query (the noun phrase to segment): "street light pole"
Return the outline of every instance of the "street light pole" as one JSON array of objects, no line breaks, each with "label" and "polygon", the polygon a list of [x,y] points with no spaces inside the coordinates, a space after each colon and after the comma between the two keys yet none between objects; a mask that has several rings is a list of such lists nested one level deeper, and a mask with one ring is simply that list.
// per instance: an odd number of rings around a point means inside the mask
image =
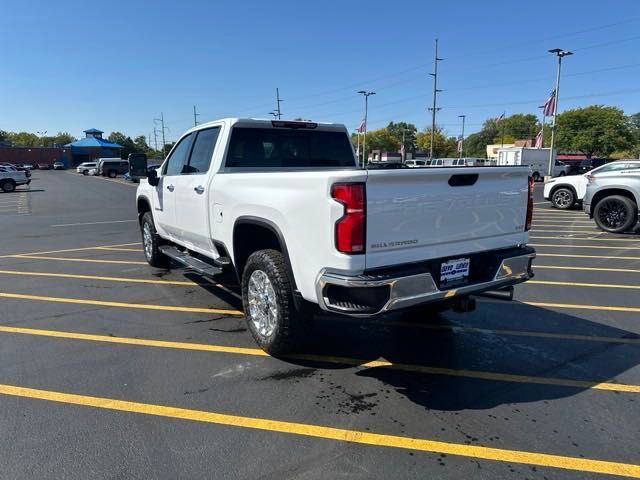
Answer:
[{"label": "street light pole", "polygon": [[276,110],[278,119],[279,121],[281,118],[281,110],[280,105],[283,100],[280,99],[279,92],[279,88],[276,88],[276,92],[277,108]]},{"label": "street light pole", "polygon": [[553,173],[554,162],[553,153],[555,141],[556,125],[556,121],[558,109],[559,90],[562,58],[573,54],[574,53],[557,48],[549,50],[549,53],[555,53],[558,59],[555,92],[555,98],[554,113],[551,128],[551,140],[549,158],[548,177],[552,177]]},{"label": "street light pole", "polygon": [[365,108],[364,125],[363,148],[363,166],[366,158],[368,163],[368,157],[364,157],[367,155],[366,144],[367,133],[368,125],[368,97],[377,93],[370,91],[365,91],[361,90],[356,93],[363,95],[365,100]]},{"label": "street light pole", "polygon": [[465,123],[466,115],[461,115],[457,116],[462,119],[462,130],[460,142],[459,157],[460,158],[462,158],[463,154],[464,142],[464,137]]}]

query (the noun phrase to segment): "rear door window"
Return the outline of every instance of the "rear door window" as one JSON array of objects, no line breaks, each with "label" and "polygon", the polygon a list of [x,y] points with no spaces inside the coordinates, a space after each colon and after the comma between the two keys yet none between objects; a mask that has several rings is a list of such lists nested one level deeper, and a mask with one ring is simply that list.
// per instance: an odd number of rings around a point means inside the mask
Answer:
[{"label": "rear door window", "polygon": [[232,168],[288,168],[355,167],[355,160],[350,142],[347,135],[342,132],[308,130],[257,128],[244,128],[240,127],[233,130],[227,154],[225,166]]}]

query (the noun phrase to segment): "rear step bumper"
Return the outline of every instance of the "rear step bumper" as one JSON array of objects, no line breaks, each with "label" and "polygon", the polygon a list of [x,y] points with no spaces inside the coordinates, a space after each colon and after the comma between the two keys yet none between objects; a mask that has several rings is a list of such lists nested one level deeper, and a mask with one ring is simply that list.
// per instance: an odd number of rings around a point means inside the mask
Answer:
[{"label": "rear step bumper", "polygon": [[352,316],[365,317],[381,314],[385,312],[431,302],[454,301],[462,297],[505,288],[525,281],[534,276],[530,266],[535,256],[535,251],[528,246],[510,250],[501,259],[499,251],[494,254],[498,256],[498,267],[488,273],[488,280],[464,284],[441,290],[430,272],[414,273],[402,275],[402,272],[395,271],[393,275],[365,275],[351,276],[340,273],[323,272],[317,282],[316,287],[320,307],[324,310]]}]

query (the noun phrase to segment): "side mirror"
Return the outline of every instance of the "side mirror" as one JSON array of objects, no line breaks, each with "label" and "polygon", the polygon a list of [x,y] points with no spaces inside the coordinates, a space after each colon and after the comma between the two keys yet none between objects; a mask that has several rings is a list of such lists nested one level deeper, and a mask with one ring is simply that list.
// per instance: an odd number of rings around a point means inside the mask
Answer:
[{"label": "side mirror", "polygon": [[159,179],[157,174],[157,170],[154,168],[149,168],[146,173],[147,180],[150,185],[156,187],[159,183]]},{"label": "side mirror", "polygon": [[147,177],[147,158],[146,154],[129,154],[128,158],[129,164],[129,175],[135,179],[143,178]]}]

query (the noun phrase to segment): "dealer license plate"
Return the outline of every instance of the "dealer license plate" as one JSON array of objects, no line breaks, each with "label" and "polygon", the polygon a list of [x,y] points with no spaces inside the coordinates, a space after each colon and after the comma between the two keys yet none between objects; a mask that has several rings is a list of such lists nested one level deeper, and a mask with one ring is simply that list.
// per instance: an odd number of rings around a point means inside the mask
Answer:
[{"label": "dealer license plate", "polygon": [[469,276],[470,258],[460,258],[441,263],[441,273],[440,278],[441,282],[448,282],[465,279]]}]

